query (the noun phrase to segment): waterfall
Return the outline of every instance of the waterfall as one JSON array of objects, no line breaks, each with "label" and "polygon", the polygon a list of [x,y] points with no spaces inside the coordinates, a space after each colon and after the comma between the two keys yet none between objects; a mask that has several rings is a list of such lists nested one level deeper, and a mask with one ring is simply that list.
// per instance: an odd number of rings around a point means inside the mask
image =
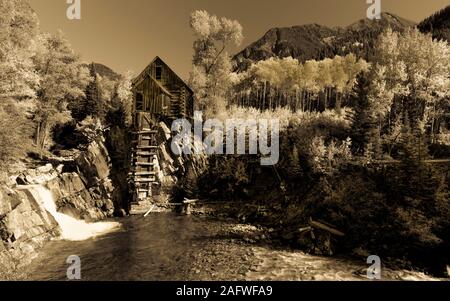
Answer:
[{"label": "waterfall", "polygon": [[40,184],[36,186],[31,186],[26,188],[47,212],[52,215],[61,228],[61,237],[63,240],[78,241],[86,240],[112,231],[120,227],[120,224],[116,222],[108,222],[88,223],[82,220],[78,220],[70,216],[57,212],[57,207],[52,194],[50,190]]}]

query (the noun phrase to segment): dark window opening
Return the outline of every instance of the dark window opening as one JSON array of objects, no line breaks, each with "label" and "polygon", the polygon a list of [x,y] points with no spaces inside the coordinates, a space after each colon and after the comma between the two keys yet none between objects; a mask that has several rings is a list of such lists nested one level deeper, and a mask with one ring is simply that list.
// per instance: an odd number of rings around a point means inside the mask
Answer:
[{"label": "dark window opening", "polygon": [[136,110],[139,111],[143,111],[144,107],[144,103],[143,94],[141,93],[137,93],[136,96]]},{"label": "dark window opening", "polygon": [[162,78],[162,67],[160,66],[156,66],[155,74],[155,78],[158,80],[161,80]]}]

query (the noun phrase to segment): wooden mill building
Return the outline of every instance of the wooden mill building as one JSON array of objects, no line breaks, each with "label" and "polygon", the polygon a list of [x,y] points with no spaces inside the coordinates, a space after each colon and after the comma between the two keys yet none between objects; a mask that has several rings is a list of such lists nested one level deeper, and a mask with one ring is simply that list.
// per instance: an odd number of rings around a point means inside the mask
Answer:
[{"label": "wooden mill building", "polygon": [[133,186],[135,196],[134,203],[148,200],[152,195],[152,189],[155,185],[159,185],[157,176],[159,163],[159,145],[162,141],[158,141],[159,124],[164,121],[170,129],[172,120],[183,118],[192,119],[194,111],[194,93],[189,87],[161,58],[157,57],[132,81],[134,98],[133,113],[133,128],[134,132],[131,170],[130,174],[132,178]]}]

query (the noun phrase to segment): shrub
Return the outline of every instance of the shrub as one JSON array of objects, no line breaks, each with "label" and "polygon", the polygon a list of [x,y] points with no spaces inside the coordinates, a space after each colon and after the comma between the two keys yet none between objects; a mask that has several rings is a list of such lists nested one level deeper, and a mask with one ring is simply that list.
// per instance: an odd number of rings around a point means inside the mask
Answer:
[{"label": "shrub", "polygon": [[201,194],[204,196],[209,197],[213,196],[223,200],[231,200],[240,199],[246,196],[246,189],[249,183],[249,167],[253,164],[243,156],[210,156],[208,164],[208,168],[199,180],[199,187],[201,187]]}]

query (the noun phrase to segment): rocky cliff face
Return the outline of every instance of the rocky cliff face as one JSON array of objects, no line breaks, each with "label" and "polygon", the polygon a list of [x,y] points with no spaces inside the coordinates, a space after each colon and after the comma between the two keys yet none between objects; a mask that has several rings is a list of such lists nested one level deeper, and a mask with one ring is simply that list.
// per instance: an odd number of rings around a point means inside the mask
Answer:
[{"label": "rocky cliff face", "polygon": [[20,175],[11,177],[10,182],[0,184],[0,279],[6,279],[11,272],[28,263],[36,256],[38,249],[42,247],[45,242],[58,235],[60,230],[55,220],[45,209],[39,200],[35,198],[29,189],[30,185],[42,185],[47,187],[52,193],[59,211],[78,219],[83,219],[90,222],[112,217],[115,209],[112,200],[113,186],[110,179],[110,161],[108,153],[103,140],[93,142],[74,160],[54,160],[46,165],[36,169],[25,170]]}]

